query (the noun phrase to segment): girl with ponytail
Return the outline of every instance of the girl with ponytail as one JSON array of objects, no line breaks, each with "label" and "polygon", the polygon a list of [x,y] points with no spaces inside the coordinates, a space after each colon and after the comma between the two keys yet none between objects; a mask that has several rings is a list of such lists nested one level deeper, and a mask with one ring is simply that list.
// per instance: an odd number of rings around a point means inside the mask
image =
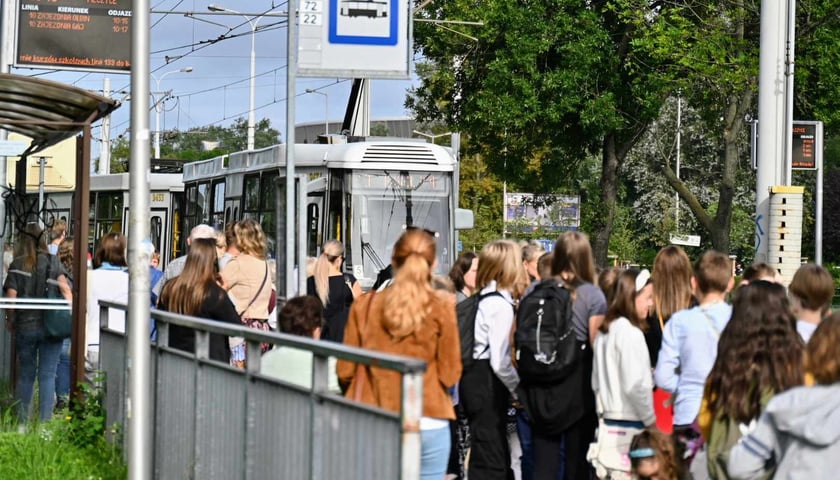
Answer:
[{"label": "girl with ponytail", "polygon": [[[344,335],[344,344],[417,358],[426,362],[427,366],[423,379],[423,416],[420,422],[422,444],[421,479],[441,479],[445,476],[451,443],[450,439],[449,420],[455,420],[454,409],[448,391],[459,379],[461,372],[460,348],[454,306],[446,299],[434,292],[431,282],[436,253],[435,238],[422,230],[412,229],[404,233],[394,246],[392,265],[395,273],[391,285],[381,292],[369,292],[352,305]],[[401,376],[399,372],[374,368],[358,368],[355,363],[339,360],[337,366],[339,382],[351,398],[399,413],[401,397]]]}]

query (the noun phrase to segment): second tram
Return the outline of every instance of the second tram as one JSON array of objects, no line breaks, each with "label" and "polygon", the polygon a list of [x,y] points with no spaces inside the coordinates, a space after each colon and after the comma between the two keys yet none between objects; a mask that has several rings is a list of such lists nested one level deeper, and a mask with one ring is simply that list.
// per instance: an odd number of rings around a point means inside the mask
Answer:
[{"label": "second tram", "polygon": [[[296,175],[305,175],[306,204],[297,206],[296,210],[305,217],[306,233],[306,256],[315,257],[326,240],[335,239],[345,243],[346,270],[353,273],[366,288],[373,284],[379,271],[389,264],[393,245],[406,227],[418,227],[434,231],[438,241],[438,269],[446,273],[454,261],[457,229],[472,227],[472,211],[457,209],[458,163],[448,148],[417,141],[393,140],[338,144],[295,144]],[[284,162],[286,145],[276,145],[264,149],[241,152],[184,165],[184,186],[186,197],[183,230],[188,232],[195,224],[206,223],[220,229],[228,222],[253,217],[260,222],[269,240],[269,249],[273,252],[277,249],[276,232],[277,228],[276,205],[277,195],[284,195]]]}]

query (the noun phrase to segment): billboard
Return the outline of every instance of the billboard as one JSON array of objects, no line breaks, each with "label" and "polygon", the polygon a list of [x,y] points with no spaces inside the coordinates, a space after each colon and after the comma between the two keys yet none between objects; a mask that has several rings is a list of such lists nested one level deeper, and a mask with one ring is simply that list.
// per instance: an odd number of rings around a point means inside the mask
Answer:
[{"label": "billboard", "polygon": [[542,194],[524,193],[505,193],[505,229],[509,233],[559,232],[569,230],[577,230],[580,225],[580,197],[575,195]]},{"label": "billboard", "polygon": [[17,19],[17,46],[15,60],[16,66],[124,73],[130,72],[130,48],[131,30],[132,0],[51,0],[47,2],[38,0],[20,0]]}]

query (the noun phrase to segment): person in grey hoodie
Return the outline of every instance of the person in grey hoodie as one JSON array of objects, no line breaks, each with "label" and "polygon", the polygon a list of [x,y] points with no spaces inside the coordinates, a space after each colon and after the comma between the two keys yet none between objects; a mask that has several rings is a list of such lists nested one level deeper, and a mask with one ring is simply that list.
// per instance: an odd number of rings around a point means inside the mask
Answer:
[{"label": "person in grey hoodie", "polygon": [[840,467],[840,313],[836,313],[823,320],[808,343],[805,367],[817,383],[813,386],[798,387],[773,397],[760,419],[755,430],[741,439],[731,450],[728,465],[729,474],[732,479],[746,479],[761,478],[775,469],[774,479],[807,479],[812,480],[837,478]]}]

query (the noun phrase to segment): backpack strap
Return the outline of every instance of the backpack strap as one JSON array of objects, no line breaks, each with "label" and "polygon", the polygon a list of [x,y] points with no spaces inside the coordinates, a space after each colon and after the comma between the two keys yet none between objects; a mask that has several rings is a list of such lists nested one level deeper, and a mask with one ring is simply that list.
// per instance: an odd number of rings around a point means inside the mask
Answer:
[{"label": "backpack strap", "polygon": [[[481,301],[491,296],[496,296],[505,297],[497,290],[483,294],[479,294],[478,301],[476,307],[476,317],[480,306]],[[489,350],[489,340],[485,348],[477,355],[480,356],[485,353]],[[475,355],[473,355],[473,358],[476,359]],[[475,322],[476,318],[472,321]]]}]

